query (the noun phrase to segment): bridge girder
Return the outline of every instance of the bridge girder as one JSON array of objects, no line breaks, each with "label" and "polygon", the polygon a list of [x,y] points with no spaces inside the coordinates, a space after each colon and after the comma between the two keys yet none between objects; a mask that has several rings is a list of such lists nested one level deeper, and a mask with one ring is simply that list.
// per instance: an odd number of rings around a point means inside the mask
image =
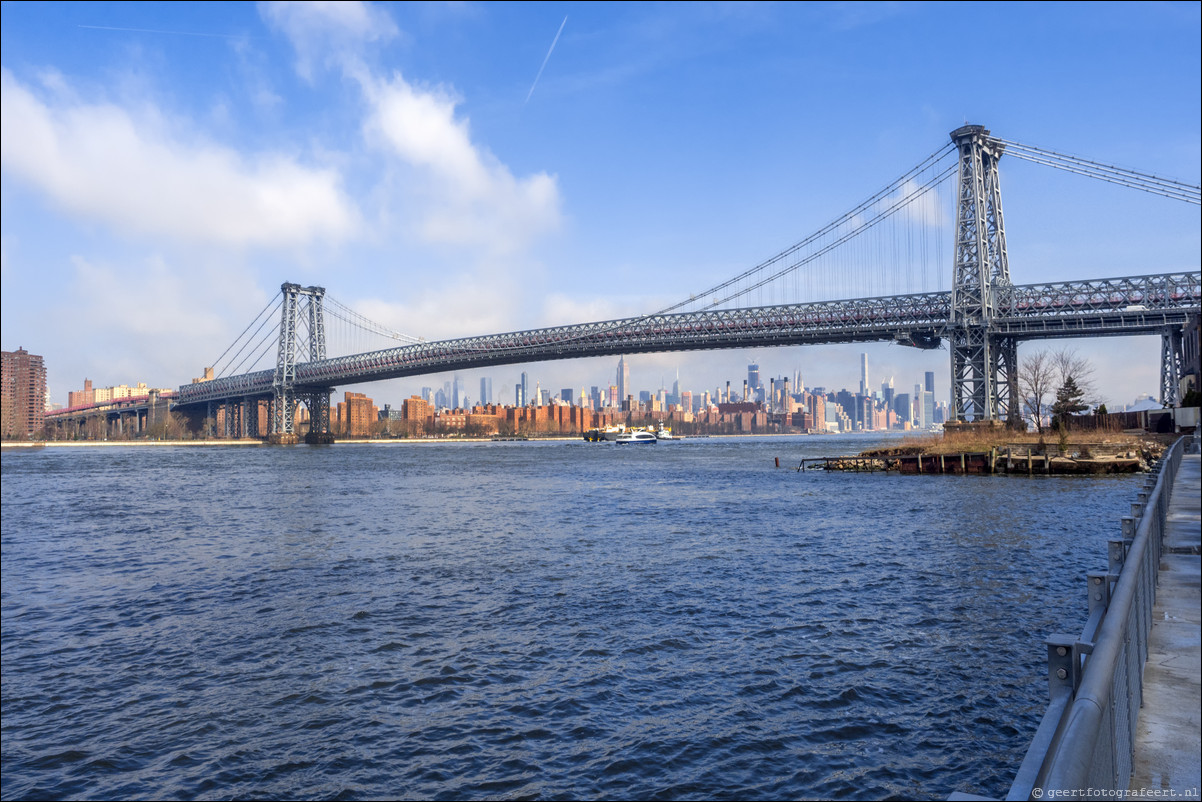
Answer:
[{"label": "bridge girder", "polygon": [[[921,336],[929,344],[952,338],[956,330],[950,323],[950,292],[872,299],[860,299],[732,310],[715,310],[581,324],[410,345],[362,354],[295,363],[294,401],[320,389],[328,395],[333,386],[495,365],[636,353],[710,349],[891,341]],[[996,296],[993,336],[1004,341],[1161,333],[1169,326],[1181,327],[1202,305],[1202,281],[1197,272],[1011,286]],[[177,393],[176,404],[188,405],[234,397],[274,397],[274,371],[268,370],[182,386]],[[989,360],[989,374],[1007,376],[1008,367],[995,356]],[[1011,381],[994,382],[995,391],[1017,398]]]}]

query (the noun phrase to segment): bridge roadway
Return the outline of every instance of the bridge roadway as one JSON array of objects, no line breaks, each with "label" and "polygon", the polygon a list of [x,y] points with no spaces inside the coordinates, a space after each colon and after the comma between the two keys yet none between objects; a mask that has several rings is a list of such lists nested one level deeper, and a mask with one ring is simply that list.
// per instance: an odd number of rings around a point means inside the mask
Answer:
[{"label": "bridge roadway", "polygon": [[[951,292],[940,292],[873,298],[654,315],[417,344],[297,364],[294,386],[298,392],[411,376],[500,365],[636,353],[888,341],[934,349],[950,333]],[[1202,301],[1198,272],[1013,286],[998,289],[990,331],[995,335],[1024,339],[1160,334],[1170,327],[1182,327],[1190,313],[1198,314]],[[265,370],[180,387],[175,406],[272,395],[275,370]]]}]

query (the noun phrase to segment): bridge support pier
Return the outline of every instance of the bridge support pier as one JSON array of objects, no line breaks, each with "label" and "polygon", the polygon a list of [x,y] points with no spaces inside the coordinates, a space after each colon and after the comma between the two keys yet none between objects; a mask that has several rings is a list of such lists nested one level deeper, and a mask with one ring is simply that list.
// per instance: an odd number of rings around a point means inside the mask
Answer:
[{"label": "bridge support pier", "polygon": [[309,430],[304,441],[309,444],[330,444],[334,443],[334,437],[330,432],[330,404],[331,388],[309,392],[306,397],[306,401],[310,417]]},{"label": "bridge support pier", "polygon": [[1162,332],[1160,384],[1160,402],[1167,407],[1175,407],[1181,403],[1180,386],[1184,373],[1184,332],[1181,328],[1171,327]]}]

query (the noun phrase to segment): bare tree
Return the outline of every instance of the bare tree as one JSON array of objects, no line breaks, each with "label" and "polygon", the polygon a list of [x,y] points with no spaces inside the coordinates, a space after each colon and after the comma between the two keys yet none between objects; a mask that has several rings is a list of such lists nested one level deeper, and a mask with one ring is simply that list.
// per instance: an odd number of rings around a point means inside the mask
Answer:
[{"label": "bare tree", "polygon": [[1093,382],[1093,366],[1087,359],[1079,355],[1074,349],[1063,348],[1051,353],[1052,366],[1055,373],[1056,385],[1057,390],[1066,386],[1071,378],[1080,392],[1080,397],[1082,401],[1092,407],[1096,407],[1098,403],[1096,389]]},{"label": "bare tree", "polygon": [[1053,351],[1044,349],[1026,356],[1018,365],[1018,382],[1026,415],[1033,421],[1038,432],[1043,433],[1045,416],[1051,413],[1052,400],[1061,389],[1072,383],[1075,395],[1091,406],[1097,406],[1096,391],[1093,382],[1093,365],[1085,358],[1072,349],[1063,348]]},{"label": "bare tree", "polygon": [[1048,409],[1049,399],[1054,393],[1057,375],[1053,365],[1053,356],[1046,350],[1040,350],[1020,360],[1018,371],[1018,383],[1026,415],[1032,419],[1038,432],[1042,433],[1045,414]]}]

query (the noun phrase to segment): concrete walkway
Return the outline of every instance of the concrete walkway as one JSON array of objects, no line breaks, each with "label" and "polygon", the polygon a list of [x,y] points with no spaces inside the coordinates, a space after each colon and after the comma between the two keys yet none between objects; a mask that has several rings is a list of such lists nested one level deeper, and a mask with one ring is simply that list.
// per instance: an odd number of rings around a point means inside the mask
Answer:
[{"label": "concrete walkway", "polygon": [[1199,758],[1202,741],[1202,662],[1200,658],[1202,559],[1199,555],[1202,538],[1202,460],[1197,454],[1184,456],[1172,493],[1145,671],[1143,704],[1138,719],[1131,786],[1134,796],[1151,796],[1148,791],[1160,790],[1159,798],[1198,799],[1202,775]]}]

